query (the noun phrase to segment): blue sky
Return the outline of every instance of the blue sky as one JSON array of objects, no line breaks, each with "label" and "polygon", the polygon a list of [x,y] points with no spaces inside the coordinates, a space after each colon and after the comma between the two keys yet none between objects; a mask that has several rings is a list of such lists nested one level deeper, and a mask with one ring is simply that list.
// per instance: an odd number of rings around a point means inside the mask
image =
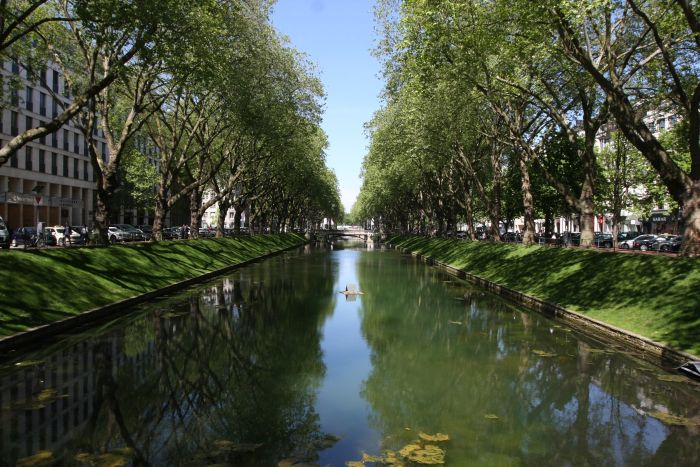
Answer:
[{"label": "blue sky", "polygon": [[337,175],[341,192],[341,197],[346,210],[350,210],[360,189],[361,182],[359,175],[368,142],[364,135],[363,126],[380,106],[379,94],[382,88],[382,82],[379,77],[379,62],[369,53],[375,44],[373,0],[278,0],[272,17],[273,23],[280,33],[287,36],[296,49],[307,54],[312,62],[316,64],[327,95],[324,116],[323,127],[329,138],[327,164]]}]

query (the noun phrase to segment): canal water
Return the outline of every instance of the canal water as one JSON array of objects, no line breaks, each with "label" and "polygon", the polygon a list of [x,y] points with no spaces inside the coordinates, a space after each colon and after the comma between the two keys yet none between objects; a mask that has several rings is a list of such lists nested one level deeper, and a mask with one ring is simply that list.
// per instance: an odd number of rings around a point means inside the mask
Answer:
[{"label": "canal water", "polygon": [[[125,318],[56,340],[30,353],[11,352],[0,364],[0,465],[238,465],[242,466],[343,465],[364,460],[366,465],[411,465],[417,461],[459,466],[700,465],[700,390],[696,383],[641,361],[623,349],[598,342],[544,317],[515,306],[398,252],[349,244],[329,250],[309,247],[260,262],[198,287],[141,306]],[[364,295],[347,297],[339,292],[355,283]]]}]

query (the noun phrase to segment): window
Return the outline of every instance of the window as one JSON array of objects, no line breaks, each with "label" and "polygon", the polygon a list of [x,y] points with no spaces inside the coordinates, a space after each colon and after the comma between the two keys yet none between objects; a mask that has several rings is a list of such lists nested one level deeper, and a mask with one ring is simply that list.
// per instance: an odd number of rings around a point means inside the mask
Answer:
[{"label": "window", "polygon": [[[46,143],[46,135],[44,134],[42,134],[39,139],[40,143],[43,145],[47,144]],[[44,122],[39,121],[39,125],[40,125]]]},{"label": "window", "polygon": [[88,163],[87,161],[83,161],[83,180],[88,181]]},{"label": "window", "polygon": [[59,147],[58,142],[58,132],[56,131],[55,130],[52,134],[52,147],[57,148]]},{"label": "window", "polygon": [[13,168],[17,168],[18,166],[18,155],[19,149],[18,151],[14,153],[11,157],[10,162],[10,166]]},{"label": "window", "polygon": [[25,99],[26,109],[30,111],[33,111],[33,90],[30,86],[26,86],[26,97]]},{"label": "window", "polygon": [[63,131],[63,149],[67,151],[69,150],[69,131],[65,129]]},{"label": "window", "polygon": [[33,128],[33,121],[31,117],[27,116],[25,118],[25,130],[27,130]]},{"label": "window", "polygon": [[107,154],[106,143],[104,142],[101,143],[102,149],[102,153],[103,161],[106,162],[107,162]]},{"label": "window", "polygon": [[33,162],[32,158],[33,156],[33,152],[31,147],[26,147],[25,150],[25,170],[29,170],[29,171],[33,170]]},{"label": "window", "polygon": [[79,163],[78,159],[73,159],[73,178],[78,179],[79,179]]},{"label": "window", "polygon": [[80,152],[79,139],[79,137],[78,133],[75,133],[74,136],[74,145],[73,152],[77,154],[81,153]]},{"label": "window", "polygon": [[54,93],[58,93],[59,91],[59,74],[57,70],[53,70],[52,91],[53,89]]},{"label": "window", "polygon": [[40,85],[46,88],[47,86],[47,70],[48,69],[44,68],[40,71]]},{"label": "window", "polygon": [[45,151],[40,149],[38,155],[39,153],[39,171],[43,173],[46,173]]},{"label": "window", "polygon": [[658,128],[661,130],[665,129],[666,125],[666,121],[663,117],[658,120]]},{"label": "window", "polygon": [[86,156],[89,156],[89,149],[87,140],[85,140],[84,143],[84,150],[83,154]]},{"label": "window", "polygon": [[13,57],[11,65],[11,69],[13,74],[19,75],[20,71],[19,67],[19,63],[17,59]]},{"label": "window", "polygon": [[40,115],[45,116],[46,116],[46,99],[47,95],[41,91],[40,96],[39,111]]},{"label": "window", "polygon": [[62,175],[65,177],[68,177],[69,175],[68,162],[69,157],[64,155],[63,158],[63,171]]},{"label": "window", "polygon": [[57,160],[57,155],[56,153],[52,153],[51,162],[51,174],[54,175],[58,175]]},{"label": "window", "polygon": [[17,112],[13,111],[11,111],[10,125],[11,127],[11,135],[13,136],[17,136],[18,134],[18,116]]},{"label": "window", "polygon": [[18,90],[14,88],[12,88],[10,93],[11,95],[11,105],[15,107],[17,107],[19,104],[19,97]]},{"label": "window", "polygon": [[677,116],[675,115],[671,115],[669,118],[669,124],[672,126],[676,124],[677,120]]},{"label": "window", "polygon": [[52,117],[55,118],[58,116],[58,104],[56,98],[52,99]]}]

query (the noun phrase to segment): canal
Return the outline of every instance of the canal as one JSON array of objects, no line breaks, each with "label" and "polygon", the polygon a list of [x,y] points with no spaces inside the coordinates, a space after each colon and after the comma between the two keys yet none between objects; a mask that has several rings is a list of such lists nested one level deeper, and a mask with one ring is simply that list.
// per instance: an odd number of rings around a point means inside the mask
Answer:
[{"label": "canal", "polygon": [[[126,317],[57,339],[31,352],[12,352],[0,364],[0,465],[229,465],[252,466],[335,465],[361,461],[410,465],[415,461],[461,466],[578,465],[700,465],[700,385],[638,359],[623,348],[601,343],[544,317],[522,309],[396,251],[345,244],[331,250],[308,247],[260,262],[205,284],[140,306]],[[339,292],[355,283],[364,295],[347,297]]]}]

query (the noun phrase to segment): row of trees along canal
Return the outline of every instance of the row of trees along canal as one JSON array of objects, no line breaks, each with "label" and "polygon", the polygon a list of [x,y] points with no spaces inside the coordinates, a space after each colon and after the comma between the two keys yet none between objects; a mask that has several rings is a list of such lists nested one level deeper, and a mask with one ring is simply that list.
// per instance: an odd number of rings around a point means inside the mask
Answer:
[{"label": "row of trees along canal", "polygon": [[[384,228],[395,231],[417,231],[433,224],[441,232],[464,220],[473,239],[475,218],[489,218],[492,238],[498,239],[498,223],[524,216],[524,242],[533,242],[535,216],[580,215],[583,246],[592,244],[595,212],[611,212],[617,230],[621,211],[637,201],[641,213],[665,199],[679,212],[685,228],[683,253],[690,254],[700,251],[700,82],[697,65],[700,54],[700,17],[694,1],[618,0],[579,2],[564,0],[451,1],[381,0],[376,10],[382,37],[376,52],[383,62],[386,80],[385,105],[366,126],[372,139],[363,167],[364,184],[354,210],[355,217],[380,219]],[[643,120],[647,110],[664,109],[677,115],[680,122],[670,131],[657,137]],[[599,152],[594,145],[597,133],[611,127],[613,144]]]},{"label": "row of trees along canal", "polygon": [[[323,88],[307,60],[283,40],[270,23],[271,2],[263,0],[240,0],[184,2],[177,0],[34,0],[26,2],[12,1],[0,3],[0,53],[3,59],[19,62],[29,80],[39,82],[48,62],[58,66],[65,80],[64,98],[55,93],[62,106],[52,119],[17,135],[0,148],[0,166],[28,142],[57,131],[72,120],[84,135],[98,186],[94,220],[105,243],[111,209],[126,201],[154,211],[154,238],[159,239],[169,210],[183,198],[190,198],[191,231],[195,237],[204,211],[218,202],[218,235],[222,235],[226,211],[234,206],[238,217],[244,208],[249,209],[251,225],[276,231],[288,227],[316,224],[324,217],[338,217],[341,207],[336,177],[325,165],[326,136],[320,127]],[[110,157],[99,154],[98,128],[104,132]],[[155,148],[154,164],[149,163],[145,147]],[[203,202],[204,191],[214,193]]]}]

